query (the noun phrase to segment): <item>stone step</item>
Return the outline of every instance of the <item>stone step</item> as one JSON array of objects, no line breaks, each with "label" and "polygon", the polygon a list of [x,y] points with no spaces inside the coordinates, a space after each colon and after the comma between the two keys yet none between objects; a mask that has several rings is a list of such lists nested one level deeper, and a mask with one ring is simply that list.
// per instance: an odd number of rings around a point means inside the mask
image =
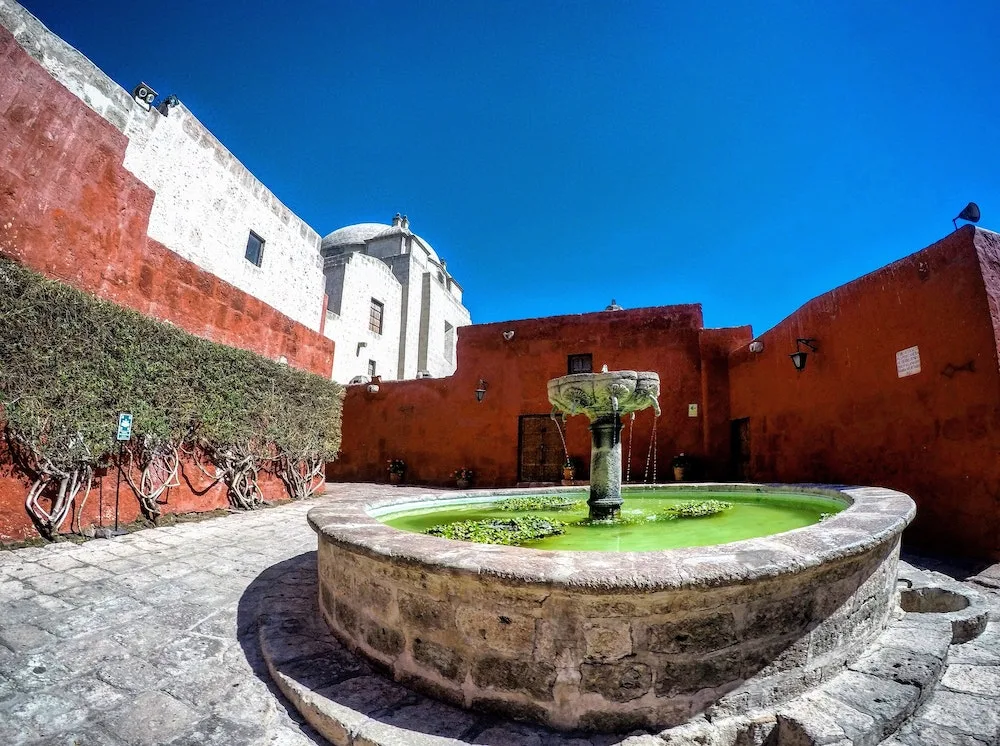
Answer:
[{"label": "stone step", "polygon": [[1000,621],[990,621],[982,635],[972,641],[951,647],[945,672],[935,689],[913,716],[902,725],[898,731],[882,742],[879,746],[993,746],[1000,743]]},{"label": "stone step", "polygon": [[[908,741],[892,741],[931,723],[918,723],[913,717],[926,700],[932,713],[941,708],[933,703],[940,699],[951,650],[980,636],[986,628],[989,617],[989,606],[982,594],[944,575],[915,569],[901,562],[899,573],[901,588],[900,605],[906,613],[884,633],[868,652],[845,671],[816,689],[792,701],[777,711],[776,743],[781,746],[874,746],[881,743],[897,746]],[[962,700],[968,710],[990,704],[981,700]],[[951,743],[929,739],[912,742],[923,745]],[[974,692],[958,692],[975,698]]]},{"label": "stone step", "polygon": [[[908,606],[917,610],[901,614],[862,657],[828,681],[771,712],[746,713],[729,719],[699,716],[687,724],[661,732],[608,735],[556,733],[542,727],[463,710],[416,693],[384,676],[348,651],[329,632],[319,614],[315,597],[294,584],[263,599],[258,631],[263,658],[276,685],[313,727],[336,746],[459,746],[465,743],[497,746],[859,746],[994,745],[992,734],[1000,723],[1000,626],[986,624],[989,609],[983,598],[963,585],[901,566]],[[968,604],[953,611],[928,609],[963,605],[947,593],[965,594]],[[956,736],[955,722],[964,718],[976,723]],[[972,634],[973,642],[952,644]]]},{"label": "stone step", "polygon": [[777,710],[777,743],[781,746],[874,746],[898,728],[916,709],[922,699],[941,678],[951,640],[951,622],[928,614],[908,614],[888,628],[868,652],[846,670],[819,687],[791,701]]}]

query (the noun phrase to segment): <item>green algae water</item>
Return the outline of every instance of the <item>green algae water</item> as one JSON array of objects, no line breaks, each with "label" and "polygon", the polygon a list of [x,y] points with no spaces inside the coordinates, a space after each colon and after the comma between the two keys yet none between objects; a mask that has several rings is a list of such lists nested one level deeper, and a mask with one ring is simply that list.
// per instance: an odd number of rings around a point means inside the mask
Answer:
[{"label": "green algae water", "polygon": [[650,551],[719,544],[765,536],[807,526],[819,522],[823,515],[840,512],[847,506],[838,500],[821,496],[783,492],[777,493],[714,491],[672,490],[623,492],[624,504],[621,513],[636,516],[651,516],[679,503],[693,501],[718,500],[733,503],[732,508],[712,516],[642,523],[575,526],[588,517],[587,492],[565,494],[567,501],[580,500],[582,505],[572,509],[529,510],[521,512],[501,511],[486,503],[424,508],[381,516],[379,520],[397,529],[420,533],[433,526],[467,520],[508,519],[513,516],[532,515],[566,523],[565,533],[525,543],[520,546],[547,550],[632,551]]}]

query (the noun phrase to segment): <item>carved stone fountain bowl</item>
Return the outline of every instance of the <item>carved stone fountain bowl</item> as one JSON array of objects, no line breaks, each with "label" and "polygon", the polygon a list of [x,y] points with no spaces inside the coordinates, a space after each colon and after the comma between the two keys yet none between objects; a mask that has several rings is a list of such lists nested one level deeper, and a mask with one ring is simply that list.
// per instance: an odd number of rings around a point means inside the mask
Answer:
[{"label": "carved stone fountain bowl", "polygon": [[555,409],[570,415],[585,414],[592,420],[615,413],[626,414],[653,406],[659,414],[658,398],[660,390],[660,379],[656,372],[611,371],[607,372],[573,374],[553,379],[548,382],[548,398]]},{"label": "carved stone fountain bowl", "polygon": [[[900,535],[915,513],[909,496],[885,488],[685,484],[682,488],[745,493],[775,492],[812,493],[841,500],[849,507],[816,525],[764,537],[712,546],[645,552],[550,551],[460,542],[397,530],[380,522],[377,517],[409,509],[491,501],[524,491],[494,490],[401,496],[387,489],[384,495],[344,499],[309,511],[309,521],[318,534],[319,606],[325,620],[338,639],[407,685],[453,704],[539,722],[555,728],[616,732],[680,724],[699,713],[721,718],[779,704],[839,672],[886,629],[896,605],[896,582]],[[572,492],[571,487],[535,491]]]}]

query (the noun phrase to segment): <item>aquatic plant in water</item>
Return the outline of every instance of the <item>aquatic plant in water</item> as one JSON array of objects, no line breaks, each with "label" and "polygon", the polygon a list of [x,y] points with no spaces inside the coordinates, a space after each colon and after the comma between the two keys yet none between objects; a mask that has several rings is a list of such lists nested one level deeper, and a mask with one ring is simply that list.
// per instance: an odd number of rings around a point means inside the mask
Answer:
[{"label": "aquatic plant in water", "polygon": [[711,516],[720,513],[733,507],[733,503],[717,500],[707,500],[703,501],[686,501],[668,507],[657,513],[629,512],[622,512],[612,517],[597,519],[587,518],[575,525],[588,526],[609,526],[636,525],[657,522],[671,521],[684,518],[698,518]]},{"label": "aquatic plant in water", "polygon": [[538,496],[517,497],[501,500],[491,505],[494,509],[503,511],[520,512],[539,510],[555,510],[581,508],[585,505],[584,501],[574,499],[567,495],[542,495]]},{"label": "aquatic plant in water", "polygon": [[707,500],[703,501],[689,501],[676,504],[665,509],[661,514],[674,518],[694,518],[711,516],[729,509],[733,507],[733,503],[717,500]]},{"label": "aquatic plant in water", "polygon": [[454,540],[503,545],[516,545],[550,536],[564,533],[564,522],[529,515],[502,519],[498,518],[479,520],[472,520],[436,525],[425,530],[426,534]]}]

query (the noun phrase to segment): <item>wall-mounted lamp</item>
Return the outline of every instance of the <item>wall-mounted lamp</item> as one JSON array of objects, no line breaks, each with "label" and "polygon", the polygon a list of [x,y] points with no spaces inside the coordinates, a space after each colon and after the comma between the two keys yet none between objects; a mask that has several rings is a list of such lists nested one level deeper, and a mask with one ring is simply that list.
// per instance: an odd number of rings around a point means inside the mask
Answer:
[{"label": "wall-mounted lamp", "polygon": [[361,341],[357,343],[356,355],[360,357],[361,350],[367,347],[367,342],[363,341]]},{"label": "wall-mounted lamp", "polygon": [[171,94],[163,100],[157,108],[157,111],[164,116],[168,116],[170,109],[174,108],[180,104],[180,102],[177,96],[173,94]]},{"label": "wall-mounted lamp", "polygon": [[816,340],[812,338],[798,338],[796,341],[796,352],[790,355],[790,357],[796,370],[801,372],[805,368],[807,360],[808,353],[800,350],[800,346],[805,346],[811,351],[817,351],[815,344]]},{"label": "wall-mounted lamp", "polygon": [[763,352],[764,348],[764,343],[759,340],[755,340],[750,343],[748,347],[750,352],[757,354]]},{"label": "wall-mounted lamp", "polygon": [[502,332],[502,336],[506,341],[510,341],[514,337],[515,333],[514,330],[507,330]]},{"label": "wall-mounted lamp", "polygon": [[370,393],[377,393],[380,389],[379,385],[375,383],[369,383],[366,390]]},{"label": "wall-mounted lamp", "polygon": [[483,379],[479,379],[478,385],[475,391],[475,395],[478,402],[482,402],[486,393],[488,386],[487,382]]},{"label": "wall-mounted lamp", "polygon": [[132,95],[135,101],[147,111],[151,109],[153,103],[157,96],[157,92],[144,82],[140,82],[133,90]]}]

